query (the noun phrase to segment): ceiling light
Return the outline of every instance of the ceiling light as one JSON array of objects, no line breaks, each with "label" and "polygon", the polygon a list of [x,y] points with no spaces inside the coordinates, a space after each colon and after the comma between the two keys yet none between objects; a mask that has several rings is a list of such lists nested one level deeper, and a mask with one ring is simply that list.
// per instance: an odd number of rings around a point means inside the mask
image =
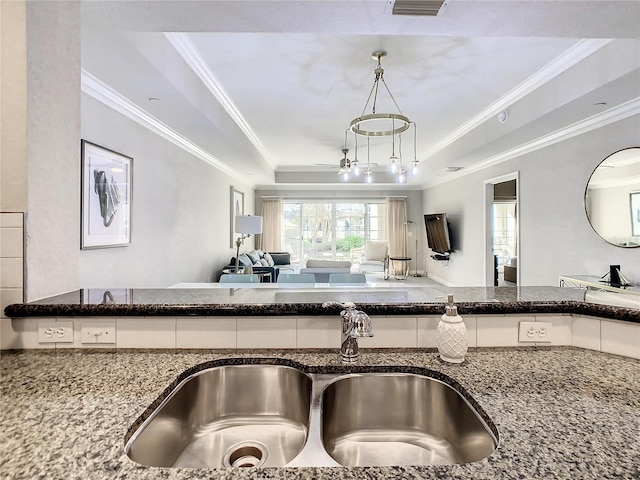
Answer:
[{"label": "ceiling light", "polygon": [[339,166],[339,174],[343,174],[345,181],[348,177],[348,174],[351,170],[351,161],[347,158],[347,154],[349,150],[346,148],[342,148],[342,152],[344,156],[340,161]]},{"label": "ceiling light", "polygon": [[[347,132],[351,132],[354,136],[356,144],[356,156],[358,136],[370,138],[371,137],[391,137],[391,145],[390,168],[392,173],[397,174],[405,172],[402,165],[402,157],[401,134],[407,130],[413,124],[414,146],[414,166],[418,163],[416,156],[416,124],[403,114],[384,79],[384,71],[381,65],[381,59],[386,57],[386,51],[376,51],[372,53],[372,57],[377,63],[374,73],[374,81],[361,114],[350,122],[349,126],[345,133],[345,149]],[[381,86],[383,86],[390,99],[397,110],[396,112],[377,112],[378,94]],[[395,147],[396,135],[398,136],[399,146],[399,157],[397,156]],[[369,106],[371,106],[371,113],[366,113]],[[372,177],[368,175],[367,182]]]}]

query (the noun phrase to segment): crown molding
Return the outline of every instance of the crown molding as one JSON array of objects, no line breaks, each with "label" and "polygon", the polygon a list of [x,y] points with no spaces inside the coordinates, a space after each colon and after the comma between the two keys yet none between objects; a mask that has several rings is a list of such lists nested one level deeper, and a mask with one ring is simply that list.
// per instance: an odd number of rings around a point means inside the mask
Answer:
[{"label": "crown molding", "polygon": [[469,167],[449,175],[441,179],[426,183],[422,186],[427,188],[446,183],[487,168],[513,159],[532,152],[586,133],[591,131],[622,120],[632,116],[640,114],[640,96],[624,103],[562,128],[553,132],[484,160],[476,163]]},{"label": "crown molding", "polygon": [[82,68],[81,73],[81,91],[137,123],[196,157],[211,165],[237,180],[245,184],[247,183],[246,176],[242,175],[229,167],[212,154],[197,145],[148,113],[115,90]]},{"label": "crown molding", "polygon": [[164,33],[165,37],[178,53],[230,116],[272,169],[274,169],[274,162],[270,159],[270,155],[268,151],[265,147],[210,69],[197,48],[185,33]]},{"label": "crown molding", "polygon": [[452,132],[430,148],[426,153],[421,161],[425,161],[447,147],[487,121],[493,118],[508,107],[531,93],[581,61],[599,50],[613,41],[612,39],[582,39],[537,72],[521,83]]}]

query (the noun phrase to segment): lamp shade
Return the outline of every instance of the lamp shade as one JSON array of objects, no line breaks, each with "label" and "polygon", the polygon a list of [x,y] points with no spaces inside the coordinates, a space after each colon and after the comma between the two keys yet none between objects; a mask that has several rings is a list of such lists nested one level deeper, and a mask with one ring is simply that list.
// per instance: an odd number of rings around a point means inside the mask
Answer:
[{"label": "lamp shade", "polygon": [[262,225],[263,217],[259,216],[237,215],[235,218],[235,232],[245,234],[262,234]]}]

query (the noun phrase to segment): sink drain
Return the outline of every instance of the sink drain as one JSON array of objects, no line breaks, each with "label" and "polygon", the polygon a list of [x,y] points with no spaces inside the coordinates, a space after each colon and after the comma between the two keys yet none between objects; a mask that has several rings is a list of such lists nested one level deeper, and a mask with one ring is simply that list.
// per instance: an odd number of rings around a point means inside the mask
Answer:
[{"label": "sink drain", "polygon": [[246,441],[234,445],[228,449],[223,459],[223,464],[227,467],[260,467],[267,461],[268,453],[266,446],[260,442],[252,441]]}]

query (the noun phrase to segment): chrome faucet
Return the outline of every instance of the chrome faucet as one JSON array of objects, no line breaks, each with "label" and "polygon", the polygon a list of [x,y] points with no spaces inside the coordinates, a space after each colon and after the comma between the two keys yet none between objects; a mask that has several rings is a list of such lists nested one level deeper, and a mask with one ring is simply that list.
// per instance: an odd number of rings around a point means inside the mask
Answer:
[{"label": "chrome faucet", "polygon": [[342,319],[340,356],[342,364],[351,364],[356,362],[358,358],[359,350],[357,339],[361,337],[371,337],[374,335],[370,319],[368,315],[362,311],[357,310],[355,304],[351,302],[339,303],[341,302],[324,302],[323,308],[335,306],[340,306],[344,308],[340,313]]}]

